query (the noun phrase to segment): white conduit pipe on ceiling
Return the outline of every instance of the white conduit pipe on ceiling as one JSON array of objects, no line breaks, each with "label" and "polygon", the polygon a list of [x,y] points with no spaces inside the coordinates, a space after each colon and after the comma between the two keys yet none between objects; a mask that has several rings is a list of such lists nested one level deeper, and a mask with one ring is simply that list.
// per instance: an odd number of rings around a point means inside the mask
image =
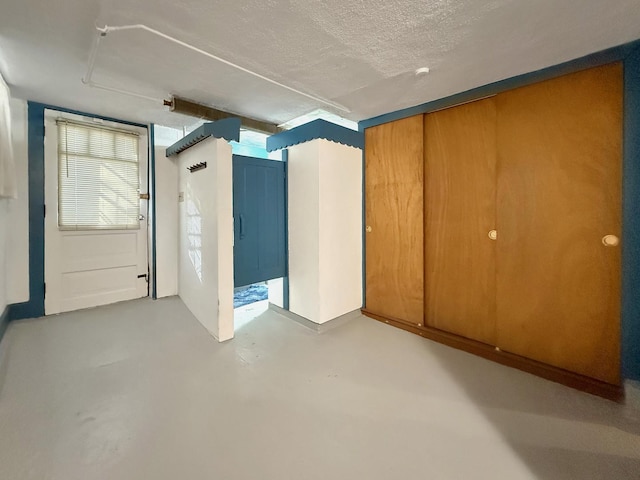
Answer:
[{"label": "white conduit pipe on ceiling", "polygon": [[349,113],[350,109],[342,105],[301,91],[226,60],[213,54],[142,24],[135,25],[113,26],[96,27],[98,33],[94,42],[90,55],[87,70],[82,80],[83,83],[89,86],[115,92],[129,95],[154,101],[163,101],[140,94],[110,87],[93,82],[91,79],[95,65],[100,39],[105,36],[110,32],[126,30],[141,29],[215,60],[222,63],[249,74],[255,77],[315,101],[332,107],[345,112]]},{"label": "white conduit pipe on ceiling", "polygon": [[95,82],[91,79],[94,69],[98,50],[101,38],[107,35],[98,27],[96,27],[98,31],[93,44],[90,54],[86,73],[82,79],[82,83],[90,87],[127,95],[152,101],[158,103],[163,103],[163,99],[156,98],[130,91],[108,86]]}]

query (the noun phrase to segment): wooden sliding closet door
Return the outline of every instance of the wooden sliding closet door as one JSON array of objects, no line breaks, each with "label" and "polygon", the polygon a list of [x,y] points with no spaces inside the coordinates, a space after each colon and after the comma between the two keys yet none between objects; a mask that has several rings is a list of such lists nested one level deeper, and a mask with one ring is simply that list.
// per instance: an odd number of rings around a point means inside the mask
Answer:
[{"label": "wooden sliding closet door", "polygon": [[501,349],[613,384],[619,384],[620,288],[620,246],[605,246],[602,238],[608,235],[621,236],[622,66],[613,64],[565,76],[498,95],[498,164],[497,319],[498,345]]},{"label": "wooden sliding closet door", "polygon": [[372,313],[418,325],[423,323],[424,285],[423,234],[423,116],[419,115],[366,129],[365,137],[366,261],[366,310]]},{"label": "wooden sliding closet door", "polygon": [[488,233],[496,228],[496,110],[494,97],[428,114],[425,118],[425,321],[427,325],[486,343],[494,345],[496,340],[495,325],[496,308],[495,297],[495,242]]}]

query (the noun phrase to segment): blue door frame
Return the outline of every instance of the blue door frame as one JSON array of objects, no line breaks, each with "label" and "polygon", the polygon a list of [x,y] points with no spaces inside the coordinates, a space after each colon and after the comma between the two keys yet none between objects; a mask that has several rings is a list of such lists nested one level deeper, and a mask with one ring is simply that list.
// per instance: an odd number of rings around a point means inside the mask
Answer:
[{"label": "blue door frame", "polygon": [[[29,242],[29,300],[25,302],[11,305],[8,316],[10,320],[39,317],[44,316],[44,298],[45,294],[44,275],[44,192],[45,188],[44,169],[44,142],[45,128],[44,123],[45,109],[55,110],[60,112],[86,116],[143,128],[150,130],[150,135],[153,135],[153,124],[147,125],[114,118],[36,102],[27,101],[27,115],[28,129],[27,133],[28,155],[28,178]],[[155,273],[155,194],[151,199],[150,209],[154,212],[152,228],[152,251],[154,256],[149,260]],[[153,158],[150,162],[150,177],[155,177]],[[153,155],[153,148],[149,148],[149,155]],[[150,188],[153,188],[153,181],[150,181]]]}]

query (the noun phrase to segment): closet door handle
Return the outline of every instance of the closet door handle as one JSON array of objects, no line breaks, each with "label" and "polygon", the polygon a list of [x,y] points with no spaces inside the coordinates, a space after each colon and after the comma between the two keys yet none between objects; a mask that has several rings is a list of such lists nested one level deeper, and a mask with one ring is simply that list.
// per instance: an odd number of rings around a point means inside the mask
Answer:
[{"label": "closet door handle", "polygon": [[488,237],[492,240],[497,240],[497,231],[495,230],[490,230],[488,233]]},{"label": "closet door handle", "polygon": [[244,217],[241,213],[239,216],[239,233],[240,239],[243,239],[245,235],[244,230]]},{"label": "closet door handle", "polygon": [[617,236],[613,235],[606,235],[602,238],[602,242],[604,246],[609,247],[614,247],[619,245],[619,239]]}]

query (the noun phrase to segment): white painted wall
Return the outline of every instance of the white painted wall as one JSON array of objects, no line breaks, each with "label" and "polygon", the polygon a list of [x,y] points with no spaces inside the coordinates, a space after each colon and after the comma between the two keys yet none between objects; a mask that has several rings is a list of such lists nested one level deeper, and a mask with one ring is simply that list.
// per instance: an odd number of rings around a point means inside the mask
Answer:
[{"label": "white painted wall", "polygon": [[11,132],[17,183],[18,195],[17,199],[0,199],[0,315],[8,304],[25,302],[29,300],[28,215],[28,170],[27,147],[27,105],[25,101],[13,98],[10,102],[12,132]]},{"label": "white painted wall", "polygon": [[278,278],[267,281],[268,293],[268,302],[282,308],[284,307],[284,299],[283,295],[284,291],[283,289],[284,283],[283,278]]},{"label": "white painted wall", "polygon": [[325,140],[317,140],[319,144],[319,181],[320,185],[319,212],[320,221],[319,225],[320,267],[319,277],[320,291],[320,324],[362,307],[362,150]]},{"label": "white painted wall", "polygon": [[320,139],[289,148],[289,192],[289,259],[290,311],[320,324],[362,307],[362,150]]},{"label": "white painted wall", "polygon": [[[179,202],[179,294],[187,307],[214,337],[221,341],[233,338],[233,227],[232,204],[232,160],[231,147],[225,140],[209,138],[178,155],[179,190],[184,196],[184,201]],[[187,166],[207,161],[207,168],[194,173],[188,171]]]},{"label": "white painted wall", "polygon": [[289,310],[316,323],[320,323],[320,312],[319,295],[320,291],[319,276],[320,253],[319,242],[320,215],[319,210],[320,195],[319,168],[320,145],[318,141],[313,141],[294,146],[289,149],[288,164],[288,234],[289,256]]},{"label": "white painted wall", "polygon": [[178,188],[179,184],[178,161],[175,157],[169,158],[165,156],[166,147],[155,147],[156,165],[155,169],[156,233],[156,265],[157,297],[159,298],[178,294],[178,255],[179,233],[179,217]]},{"label": "white painted wall", "polygon": [[8,228],[7,215],[8,204],[9,200],[0,198],[0,316],[3,313],[7,305],[7,290],[8,272],[6,266],[6,240]]},{"label": "white painted wall", "polygon": [[6,223],[7,227],[6,249],[8,253],[6,259],[7,283],[7,300],[9,304],[25,302],[29,300],[29,227],[28,192],[27,113],[27,102],[19,99],[12,99],[10,104],[12,121],[12,135],[14,158],[17,179],[18,197],[8,202]]}]

